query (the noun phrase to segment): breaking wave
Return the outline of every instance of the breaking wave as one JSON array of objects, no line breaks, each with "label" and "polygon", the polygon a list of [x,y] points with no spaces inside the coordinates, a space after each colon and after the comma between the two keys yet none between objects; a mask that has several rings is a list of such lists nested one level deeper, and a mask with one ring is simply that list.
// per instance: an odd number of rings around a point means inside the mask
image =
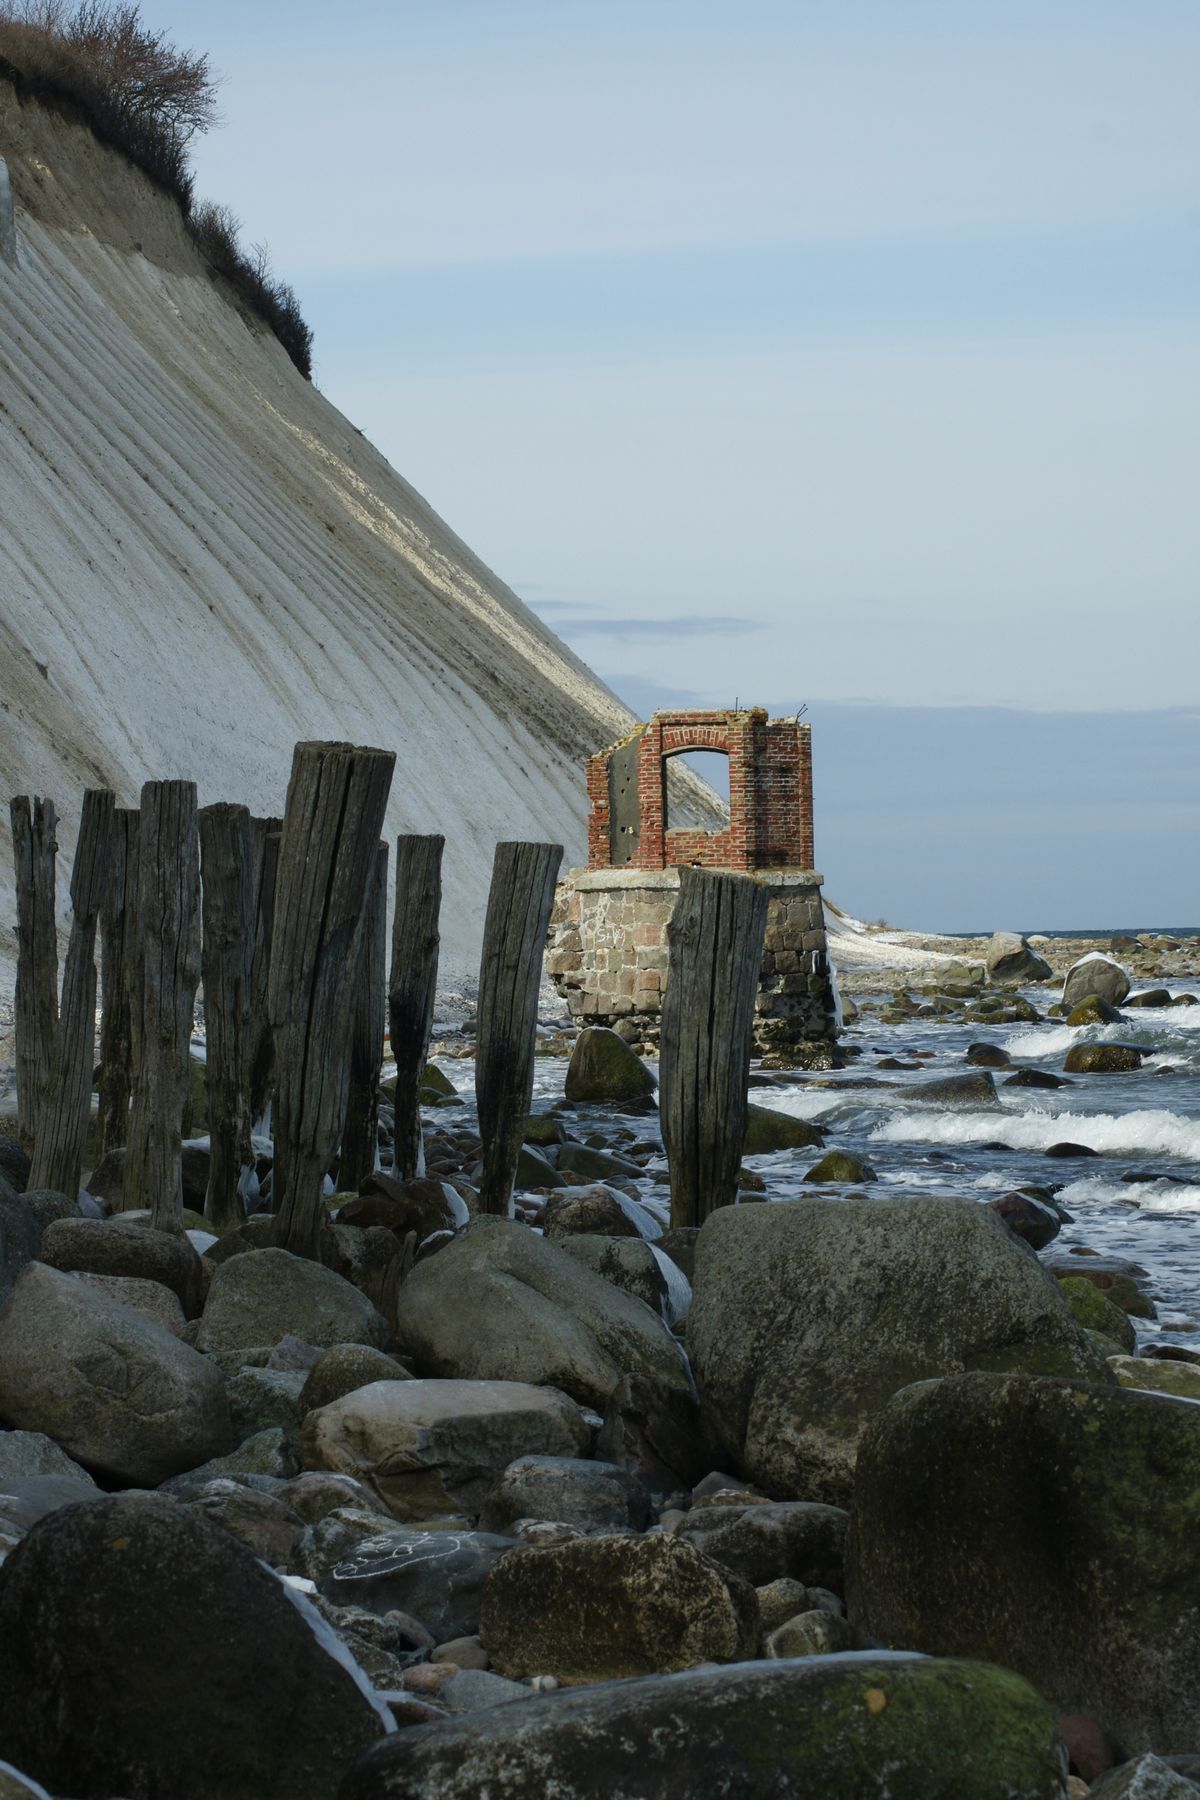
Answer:
[{"label": "breaking wave", "polygon": [[1100,1152],[1168,1156],[1200,1162],[1200,1122],[1163,1109],[1133,1111],[1122,1115],[1035,1111],[1012,1113],[988,1111],[979,1112],[903,1113],[881,1122],[870,1134],[872,1140],[884,1143],[924,1143],[962,1145],[996,1141],[1017,1150],[1045,1150],[1053,1144],[1070,1141]]}]

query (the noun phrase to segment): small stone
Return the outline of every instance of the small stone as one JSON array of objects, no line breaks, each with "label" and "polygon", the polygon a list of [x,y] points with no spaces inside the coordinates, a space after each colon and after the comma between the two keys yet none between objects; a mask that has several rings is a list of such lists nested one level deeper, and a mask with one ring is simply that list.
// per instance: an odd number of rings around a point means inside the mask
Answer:
[{"label": "small stone", "polygon": [[802,1656],[836,1654],[854,1648],[854,1634],[845,1619],[823,1609],[815,1609],[796,1615],[770,1633],[765,1640],[766,1655],[774,1659]]}]

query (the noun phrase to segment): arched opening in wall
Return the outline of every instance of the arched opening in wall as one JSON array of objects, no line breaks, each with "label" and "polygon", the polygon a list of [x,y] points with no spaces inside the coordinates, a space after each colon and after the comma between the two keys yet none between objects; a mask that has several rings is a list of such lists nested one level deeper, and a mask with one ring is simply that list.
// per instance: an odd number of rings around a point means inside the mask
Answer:
[{"label": "arched opening in wall", "polygon": [[667,830],[693,830],[715,835],[728,827],[729,771],[728,753],[707,749],[674,752],[664,759],[665,826]]}]

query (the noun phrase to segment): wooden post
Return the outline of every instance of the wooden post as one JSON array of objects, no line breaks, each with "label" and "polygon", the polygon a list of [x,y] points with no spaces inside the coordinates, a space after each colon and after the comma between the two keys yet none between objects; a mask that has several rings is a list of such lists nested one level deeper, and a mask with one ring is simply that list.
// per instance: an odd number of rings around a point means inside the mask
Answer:
[{"label": "wooden post", "polygon": [[544,949],[562,849],[558,844],[510,843],[497,844],[486,916],[477,1008],[476,1093],[483,1157],[479,1211],[505,1215],[510,1207],[514,1176],[532,1096],[538,1003]]},{"label": "wooden post", "polygon": [[238,1224],[246,1216],[239,1189],[243,1171],[251,1164],[249,1078],[251,975],[256,936],[256,846],[247,807],[219,802],[199,812],[202,888],[202,968],[207,1066],[207,1104],[210,1140],[210,1160],[205,1215],[217,1228]]},{"label": "wooden post", "polygon": [[377,1166],[378,1092],[383,1053],[386,1004],[387,887],[388,845],[384,841],[378,844],[362,923],[349,1053],[349,1075],[345,1121],[341,1136],[338,1183],[340,1189],[357,1191],[360,1184]]},{"label": "wooden post", "polygon": [[55,899],[56,818],[53,803],[40,797],[16,796],[10,804],[18,917],[18,952],[15,992],[15,1049],[18,1127],[23,1136],[31,1139],[53,1074],[58,1000],[58,971]]},{"label": "wooden post", "polygon": [[424,1172],[419,1101],[420,1084],[428,1052],[434,1009],[438,963],[443,836],[401,835],[396,843],[396,892],[388,999],[390,1045],[396,1064],[395,1119],[393,1169],[398,1178],[406,1181]]},{"label": "wooden post", "polygon": [[101,1142],[104,1151],[126,1144],[132,1081],[130,1003],[131,957],[135,951],[133,924],[136,911],[136,853],[138,810],[114,807],[110,828],[108,882],[99,922],[101,957],[100,1075],[99,1082]]},{"label": "wooden post", "polygon": [[84,793],[70,888],[73,913],[56,1035],[54,1071],[37,1118],[29,1187],[54,1190],[74,1201],[78,1195],[89,1124],[96,1037],[96,987],[95,944],[97,921],[107,893],[111,830],[115,796],[110,790],[96,789]]},{"label": "wooden post", "polygon": [[255,847],[256,931],[251,973],[249,1073],[249,1100],[252,1131],[267,1129],[274,1068],[274,1042],[269,1013],[268,986],[274,916],[276,882],[282,819],[274,817],[250,819]]},{"label": "wooden post", "polygon": [[668,929],[669,967],[662,1013],[660,1063],[660,1116],[670,1175],[672,1227],[699,1226],[715,1208],[734,1203],[746,1126],[748,1078],[754,1013],[768,906],[767,889],[745,877],[683,867],[679,897]]},{"label": "wooden post", "polygon": [[268,1001],[275,1042],[275,1151],[273,1191],[278,1211],[275,1242],[289,1251],[319,1260],[323,1179],[335,1153],[345,1114],[352,990],[358,926],[366,901],[395,760],[393,753],[341,744],[301,743],[295,749],[280,844]]},{"label": "wooden post", "polygon": [[142,788],[138,836],[137,917],[140,945],[131,1003],[134,1081],[123,1189],[124,1209],[149,1208],[156,1228],[182,1231],[181,1127],[189,1077],[189,1047],[200,967],[200,902],[198,826],[195,783],[183,781],[150,781]]}]

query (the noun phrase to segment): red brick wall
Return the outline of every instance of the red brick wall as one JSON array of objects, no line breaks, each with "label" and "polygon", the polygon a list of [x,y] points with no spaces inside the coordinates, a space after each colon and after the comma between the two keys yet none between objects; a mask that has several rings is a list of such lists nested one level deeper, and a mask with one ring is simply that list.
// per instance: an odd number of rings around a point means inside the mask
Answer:
[{"label": "red brick wall", "polygon": [[[638,755],[638,797],[642,831],[632,866],[648,870],[689,863],[734,870],[780,867],[813,868],[811,729],[792,720],[770,721],[762,708],[743,712],[688,711],[653,715],[641,738]],[[694,749],[719,751],[729,756],[730,826],[720,833],[667,829],[666,768],[670,756]],[[586,770],[589,801],[589,868],[603,868],[611,862],[611,829],[608,774],[611,751],[590,758]]]}]

